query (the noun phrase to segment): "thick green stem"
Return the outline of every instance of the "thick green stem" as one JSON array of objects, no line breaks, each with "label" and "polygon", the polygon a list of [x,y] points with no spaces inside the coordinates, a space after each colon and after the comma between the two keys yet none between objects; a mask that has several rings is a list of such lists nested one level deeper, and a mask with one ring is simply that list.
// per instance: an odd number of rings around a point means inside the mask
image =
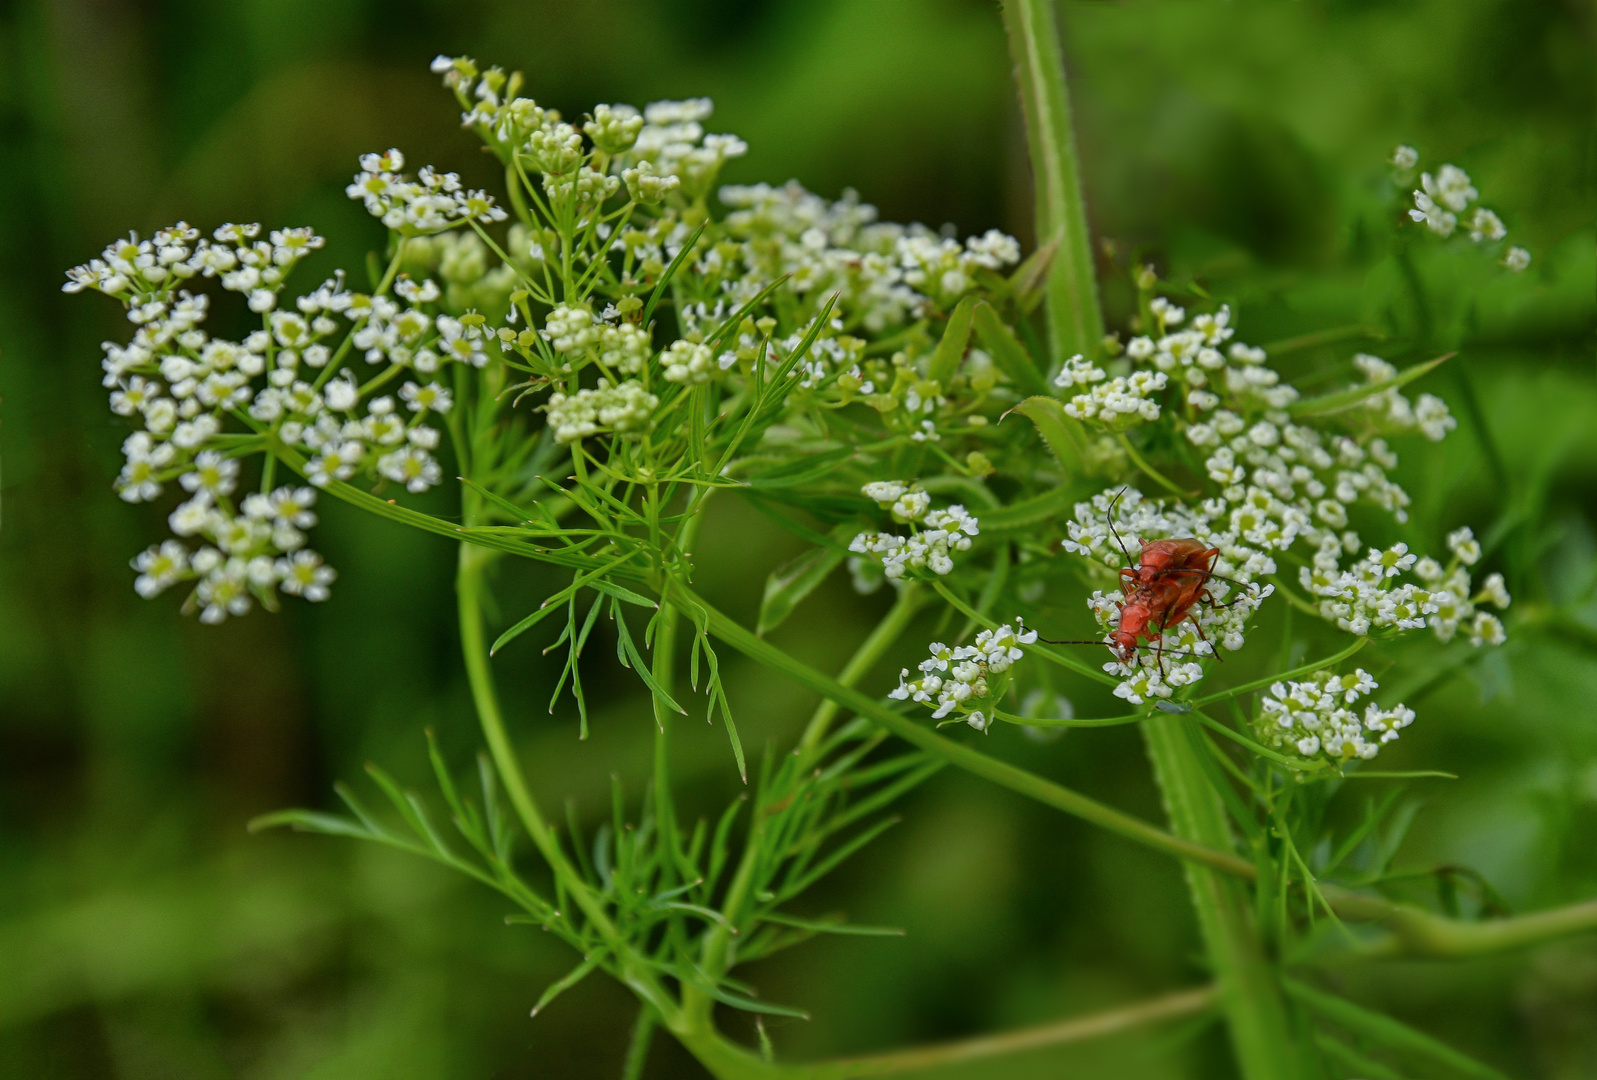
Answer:
[{"label": "thick green stem", "polygon": [[[1241,1076],[1249,1080],[1285,1080],[1302,1075],[1300,1056],[1293,1040],[1277,973],[1264,954],[1246,890],[1240,881],[1189,861],[1186,871],[1201,931],[1219,987]],[[1199,759],[1190,724],[1174,716],[1161,716],[1144,721],[1144,733],[1174,832],[1187,840],[1217,849],[1230,849],[1233,840],[1223,805]]]},{"label": "thick green stem", "polygon": [[[1026,125],[1035,181],[1039,243],[1059,242],[1046,294],[1053,362],[1096,349],[1103,330],[1053,0],[1005,0],[1003,7]],[[1212,859],[1188,860],[1187,873],[1212,966],[1216,972],[1242,1074],[1250,1080],[1284,1080],[1299,1074],[1300,1059],[1293,1043],[1277,976],[1265,959],[1242,884],[1216,871],[1236,872]],[[1229,853],[1232,839],[1223,808],[1191,741],[1190,723],[1168,716],[1145,720],[1144,729],[1177,838],[1214,854]]]},{"label": "thick green stem", "polygon": [[1055,0],[1004,0],[1003,11],[1025,124],[1034,180],[1037,246],[1058,243],[1045,294],[1051,360],[1055,365],[1078,353],[1092,355],[1104,334],[1055,9]]}]

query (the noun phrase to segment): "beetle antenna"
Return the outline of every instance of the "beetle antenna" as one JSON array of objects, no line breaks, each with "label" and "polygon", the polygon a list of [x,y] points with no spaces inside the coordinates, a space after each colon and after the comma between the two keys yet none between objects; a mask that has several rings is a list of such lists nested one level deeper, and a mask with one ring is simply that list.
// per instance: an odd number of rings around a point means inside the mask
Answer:
[{"label": "beetle antenna", "polygon": [[1129,485],[1125,485],[1112,499],[1106,514],[1106,522],[1128,564],[1131,565],[1129,553],[1126,548],[1114,525],[1113,516],[1115,505],[1128,489]]}]

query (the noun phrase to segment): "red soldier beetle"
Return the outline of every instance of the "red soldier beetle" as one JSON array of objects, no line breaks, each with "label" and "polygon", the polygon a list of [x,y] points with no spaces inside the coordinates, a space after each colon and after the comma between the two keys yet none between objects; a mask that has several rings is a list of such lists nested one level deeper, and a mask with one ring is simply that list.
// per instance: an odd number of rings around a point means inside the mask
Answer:
[{"label": "red soldier beetle", "polygon": [[[1118,576],[1123,599],[1116,602],[1120,612],[1119,626],[1104,641],[1059,641],[1039,638],[1051,644],[1100,644],[1109,646],[1122,663],[1131,663],[1146,638],[1146,644],[1155,646],[1161,673],[1163,668],[1163,633],[1189,618],[1193,605],[1230,607],[1215,600],[1208,592],[1209,581],[1216,579],[1240,586],[1245,584],[1213,572],[1221,551],[1192,537],[1151,541],[1139,539],[1141,550],[1138,563],[1122,568]],[[1111,502],[1105,519],[1124,556],[1130,561],[1129,553],[1112,522],[1113,508],[1125,491],[1124,487]],[[1194,617],[1192,624],[1201,641],[1209,641],[1201,626]],[[1211,656],[1219,653],[1211,647]]]}]

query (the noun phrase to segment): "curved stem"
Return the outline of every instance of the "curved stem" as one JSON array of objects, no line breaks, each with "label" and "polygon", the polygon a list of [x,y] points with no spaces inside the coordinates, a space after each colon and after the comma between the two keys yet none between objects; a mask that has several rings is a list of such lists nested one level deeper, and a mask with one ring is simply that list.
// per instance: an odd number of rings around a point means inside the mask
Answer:
[{"label": "curved stem", "polygon": [[1191,497],[1197,494],[1183,489],[1153,468],[1139,453],[1124,432],[1118,432],[1115,437],[1117,442],[1139,469],[1169,491],[1179,497]]},{"label": "curved stem", "polygon": [[621,937],[603,905],[569,861],[533,799],[508,736],[491,673],[481,607],[483,572],[492,555],[480,548],[461,543],[457,574],[457,601],[462,650],[475,708],[497,773],[521,823],[541,855],[597,933],[609,943],[619,963],[623,980],[670,1025],[678,1017],[679,1009],[646,966],[632,958],[632,949]]}]

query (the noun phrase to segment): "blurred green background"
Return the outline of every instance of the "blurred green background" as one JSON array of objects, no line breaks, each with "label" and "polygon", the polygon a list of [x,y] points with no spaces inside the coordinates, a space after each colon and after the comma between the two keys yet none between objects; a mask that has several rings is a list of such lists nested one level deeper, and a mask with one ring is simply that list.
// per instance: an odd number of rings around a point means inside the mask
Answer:
[{"label": "blurred green background", "polygon": [[[244,833],[247,818],[288,804],[329,806],[331,783],[375,759],[420,782],[426,724],[464,768],[478,742],[454,642],[450,546],[328,505],[315,543],[341,571],[332,602],[205,627],[133,594],[127,559],[164,533],[163,509],[121,504],[110,489],[125,428],[105,407],[96,344],[127,333],[114,304],[59,293],[61,273],[128,229],[232,220],[314,225],[331,240],[305,278],[360,264],[380,230],[342,191],[359,152],[390,146],[496,186],[425,63],[440,51],[525,70],[530,94],[575,115],[596,102],[710,95],[719,103],[710,129],[739,132],[752,146],[727,179],[799,180],[828,196],[854,186],[888,218],[1028,234],[1028,172],[998,11],[971,0],[403,0],[16,0],[0,7],[0,516],[0,1076],[38,1079],[614,1077],[636,1009],[629,994],[595,977],[532,1021],[527,1009],[572,957],[533,929],[503,925],[504,903],[442,869],[334,839]],[[1597,618],[1590,601],[1597,536],[1597,385],[1593,378],[1594,243],[1593,8],[1585,0],[1067,5],[1061,8],[1094,231],[1238,302],[1242,339],[1259,343],[1360,320],[1372,255],[1361,230],[1396,215],[1381,162],[1399,140],[1464,166],[1536,261],[1525,278],[1488,288],[1467,320],[1461,360],[1482,407],[1472,419],[1459,381],[1431,378],[1462,422],[1443,447],[1404,446],[1417,540],[1435,550],[1445,527],[1517,522],[1493,558],[1526,610],[1573,612],[1411,702],[1421,719],[1388,755],[1394,767],[1449,768],[1463,779],[1412,786],[1423,809],[1400,862],[1474,865],[1521,911],[1597,895]],[[856,1053],[1042,1021],[1199,982],[1198,943],[1177,865],[949,770],[904,805],[905,822],[829,882],[814,904],[909,929],[905,940],[825,940],[753,971],[768,997],[809,1007],[816,1019],[770,1027],[785,1056]],[[1590,937],[1492,960],[1337,971],[1344,988],[1523,1077],[1597,1077],[1597,941]],[[571,716],[544,714],[551,671],[530,642],[496,660],[524,756],[543,801],[600,816],[613,772],[637,795],[647,774],[650,723],[636,684],[593,650],[594,736],[579,744]],[[1035,1053],[957,1076],[1226,1077],[1224,1040],[1212,1026]],[[1118,728],[1034,746],[1011,729],[983,745],[1144,816],[1161,814],[1136,734]],[[766,572],[795,551],[790,538],[729,498],[705,533],[701,587],[750,622]],[[783,647],[836,666],[879,607],[835,582],[780,633]],[[782,747],[812,702],[759,670],[740,665],[727,678],[748,745]],[[690,810],[713,812],[738,786],[722,732],[687,726],[678,764]],[[506,613],[534,604],[550,580],[521,568],[500,578]],[[703,1076],[689,1057],[660,1039],[648,1076]],[[1309,355],[1299,370],[1346,357],[1353,345]],[[1105,287],[1112,321],[1126,292]]]}]

